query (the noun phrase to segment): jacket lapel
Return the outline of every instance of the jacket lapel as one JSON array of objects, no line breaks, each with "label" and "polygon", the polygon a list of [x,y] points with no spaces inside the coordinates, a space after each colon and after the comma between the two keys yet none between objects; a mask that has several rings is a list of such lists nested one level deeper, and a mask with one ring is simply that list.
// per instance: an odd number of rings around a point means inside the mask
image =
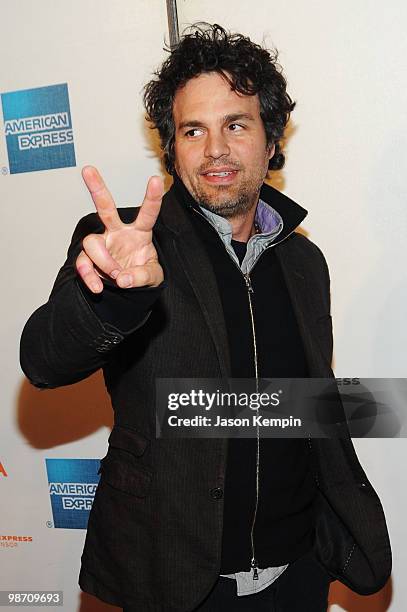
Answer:
[{"label": "jacket lapel", "polygon": [[216,278],[212,270],[212,266],[199,237],[188,217],[188,213],[174,195],[174,191],[170,190],[163,202],[160,219],[173,234],[173,246],[188,280],[195,294],[216,350],[221,376],[226,378],[231,376],[231,370],[229,348],[225,321]]},{"label": "jacket lapel", "polygon": [[310,377],[321,377],[329,375],[329,373],[321,358],[319,346],[314,336],[314,331],[310,323],[313,319],[314,315],[312,306],[309,296],[309,289],[307,286],[306,273],[299,257],[296,255],[293,240],[288,239],[276,246],[276,254],[280,263],[298,325],[300,334],[303,341],[304,348],[309,370]]}]

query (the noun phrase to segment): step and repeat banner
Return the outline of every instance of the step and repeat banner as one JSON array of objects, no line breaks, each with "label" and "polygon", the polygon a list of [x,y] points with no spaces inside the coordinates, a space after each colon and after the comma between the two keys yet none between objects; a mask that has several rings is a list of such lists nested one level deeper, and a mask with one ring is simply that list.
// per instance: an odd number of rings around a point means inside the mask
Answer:
[{"label": "step and repeat banner", "polygon": [[[0,591],[48,591],[49,602],[68,612],[99,612],[116,609],[80,592],[77,582],[87,520],[98,481],[99,459],[105,455],[113,414],[100,371],[77,385],[42,392],[29,384],[20,371],[18,353],[20,333],[29,315],[47,299],[78,219],[94,209],[79,170],[86,164],[97,165],[119,206],[141,204],[148,176],[162,173],[168,188],[170,181],[160,164],[157,135],[147,126],[141,101],[142,87],[166,56],[163,46],[169,40],[165,0],[73,0],[69,3],[23,0],[3,3],[0,30],[0,156],[2,315],[0,446]],[[290,92],[297,103],[287,134],[285,169],[272,177],[272,183],[310,211],[303,230],[322,248],[330,265],[335,339],[335,373],[339,377],[402,378],[406,375],[404,310],[407,299],[404,247],[407,225],[405,201],[407,92],[404,59],[407,54],[405,32],[407,11],[403,2],[396,0],[379,7],[378,3],[346,0],[280,3],[261,0],[251,3],[182,0],[177,3],[180,28],[197,21],[215,22],[279,49]],[[390,530],[394,556],[394,576],[380,593],[365,599],[335,583],[330,592],[331,611],[378,612],[403,610],[407,603],[407,586],[403,578],[407,565],[405,522],[407,499],[402,471],[407,452],[404,438],[355,440],[359,456],[382,500]],[[33,599],[24,609],[38,610]]]}]

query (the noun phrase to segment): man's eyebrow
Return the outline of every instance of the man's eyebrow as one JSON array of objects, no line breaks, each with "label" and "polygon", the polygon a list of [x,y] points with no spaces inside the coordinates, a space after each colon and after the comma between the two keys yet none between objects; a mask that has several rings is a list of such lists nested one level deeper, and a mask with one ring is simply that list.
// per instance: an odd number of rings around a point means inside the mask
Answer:
[{"label": "man's eyebrow", "polygon": [[243,119],[254,121],[254,118],[252,114],[244,112],[245,113],[237,113],[226,115],[225,115],[223,119],[225,123],[226,123]]},{"label": "man's eyebrow", "polygon": [[[243,112],[241,113],[236,113],[225,115],[222,119],[223,123],[227,123],[244,119],[251,121],[254,121],[254,116],[250,113]],[[186,120],[179,123],[178,129],[182,129],[186,127],[191,127],[191,128],[204,126],[205,123],[203,121],[195,120]]]},{"label": "man's eyebrow", "polygon": [[188,120],[181,122],[178,127],[178,129],[182,129],[186,127],[202,127],[203,124],[204,123],[197,120]]}]

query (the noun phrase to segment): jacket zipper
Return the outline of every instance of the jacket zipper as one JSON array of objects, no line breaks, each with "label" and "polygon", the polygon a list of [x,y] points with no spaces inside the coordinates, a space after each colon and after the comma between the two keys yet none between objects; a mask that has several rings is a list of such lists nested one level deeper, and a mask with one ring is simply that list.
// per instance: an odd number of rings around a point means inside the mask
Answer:
[{"label": "jacket zipper", "polygon": [[[250,533],[251,545],[251,552],[252,556],[250,564],[253,571],[253,580],[258,580],[258,563],[255,556],[254,535],[254,529],[257,515],[259,500],[259,477],[260,455],[260,441],[259,426],[256,422],[256,499]],[[258,369],[257,348],[255,328],[254,320],[253,307],[251,296],[254,292],[251,282],[250,273],[244,273],[231,256],[233,262],[239,270],[243,277],[245,282],[248,296],[249,308],[251,321],[253,342],[254,363],[256,386],[256,392],[258,392]],[[192,207],[192,210],[198,214],[218,233],[208,219],[199,211]],[[284,239],[270,245],[275,246],[290,236],[295,231],[295,227]],[[264,251],[262,251],[252,265],[251,270],[252,271],[259,258]],[[222,239],[223,245],[230,258],[230,256]],[[309,438],[310,447],[311,442]]]},{"label": "jacket zipper", "polygon": [[[260,444],[259,425],[256,421],[256,498],[250,534],[251,542],[251,550],[252,556],[250,565],[253,570],[253,580],[258,580],[258,563],[255,555],[254,538],[254,529],[257,516],[259,497],[259,477],[260,455]],[[254,365],[256,386],[256,393],[258,393],[258,367],[257,348],[255,326],[252,300],[251,296],[254,292],[249,273],[243,275],[246,283],[251,321],[253,342]]]}]

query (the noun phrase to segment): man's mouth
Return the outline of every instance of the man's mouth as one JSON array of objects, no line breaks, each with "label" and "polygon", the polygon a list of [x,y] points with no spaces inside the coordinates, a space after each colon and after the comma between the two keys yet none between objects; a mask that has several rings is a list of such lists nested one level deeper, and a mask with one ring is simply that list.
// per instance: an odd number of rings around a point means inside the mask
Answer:
[{"label": "man's mouth", "polygon": [[204,173],[208,176],[227,176],[231,174],[236,171],[225,171],[223,172],[212,172]]},{"label": "man's mouth", "polygon": [[238,170],[231,168],[215,168],[204,171],[201,174],[208,182],[213,183],[227,183],[232,182],[237,174]]}]

